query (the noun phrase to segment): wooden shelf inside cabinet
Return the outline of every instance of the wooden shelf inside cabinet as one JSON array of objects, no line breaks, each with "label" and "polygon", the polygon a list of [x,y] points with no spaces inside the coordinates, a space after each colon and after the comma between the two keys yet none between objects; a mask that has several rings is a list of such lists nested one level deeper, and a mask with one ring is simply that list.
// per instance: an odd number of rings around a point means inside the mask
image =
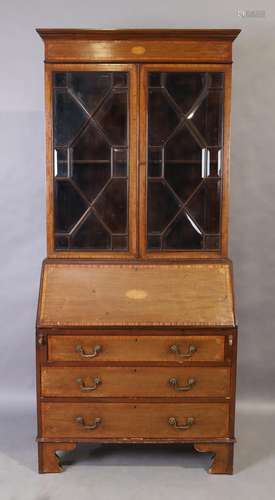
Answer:
[{"label": "wooden shelf inside cabinet", "polygon": [[210,473],[232,473],[234,431],[236,352],[237,331],[231,263],[227,255],[228,237],[229,158],[232,44],[240,30],[78,30],[38,29],[45,48],[46,175],[47,179],[47,259],[43,262],[37,321],[37,380],[39,472],[57,472],[61,470],[54,452],[71,450],[80,442],[193,442],[198,451],[212,451],[215,456]]}]

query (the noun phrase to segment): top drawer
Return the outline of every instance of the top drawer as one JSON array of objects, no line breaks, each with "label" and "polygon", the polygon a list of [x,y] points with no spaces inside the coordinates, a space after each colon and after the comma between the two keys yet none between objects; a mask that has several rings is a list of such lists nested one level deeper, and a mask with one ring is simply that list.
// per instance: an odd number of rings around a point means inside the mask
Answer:
[{"label": "top drawer", "polygon": [[84,361],[92,363],[101,362],[174,362],[179,363],[188,362],[190,363],[204,361],[224,362],[224,357],[225,337],[221,335],[219,336],[205,336],[149,335],[53,335],[48,335],[48,361]]}]

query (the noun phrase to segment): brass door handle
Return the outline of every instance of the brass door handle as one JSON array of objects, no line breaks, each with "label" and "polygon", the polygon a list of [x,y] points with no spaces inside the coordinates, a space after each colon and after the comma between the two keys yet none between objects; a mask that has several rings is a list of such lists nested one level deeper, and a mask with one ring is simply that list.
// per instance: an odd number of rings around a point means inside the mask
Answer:
[{"label": "brass door handle", "polygon": [[180,425],[179,426],[175,417],[169,417],[168,421],[169,425],[170,425],[179,430],[187,430],[191,428],[195,422],[195,418],[193,417],[188,417],[186,420],[186,424]]},{"label": "brass door handle", "polygon": [[170,351],[170,352],[174,353],[178,356],[184,358],[191,358],[193,354],[197,351],[197,347],[193,344],[190,344],[188,347],[187,352],[183,353],[180,352],[180,349],[178,345],[174,344],[175,345],[171,345],[169,349]]},{"label": "brass door handle", "polygon": [[87,392],[96,390],[97,386],[101,384],[102,382],[101,378],[99,377],[95,377],[94,380],[94,385],[92,386],[85,385],[85,383],[82,378],[77,378],[76,381],[80,386],[81,391],[87,391]]},{"label": "brass door handle", "polygon": [[170,378],[169,380],[169,384],[174,387],[175,390],[178,391],[188,391],[192,389],[196,382],[197,381],[193,378],[191,377],[189,378],[188,379],[186,385],[182,386],[179,386],[176,378]]},{"label": "brass door handle", "polygon": [[79,416],[75,418],[76,423],[80,425],[86,430],[93,430],[97,428],[101,423],[102,421],[100,417],[96,417],[94,421],[94,424],[86,424],[83,416]]},{"label": "brass door handle", "polygon": [[93,358],[97,356],[102,350],[102,346],[101,345],[97,345],[94,347],[94,351],[90,353],[86,353],[82,345],[81,344],[77,344],[75,348],[76,352],[77,352],[82,356],[80,357],[89,358]]}]

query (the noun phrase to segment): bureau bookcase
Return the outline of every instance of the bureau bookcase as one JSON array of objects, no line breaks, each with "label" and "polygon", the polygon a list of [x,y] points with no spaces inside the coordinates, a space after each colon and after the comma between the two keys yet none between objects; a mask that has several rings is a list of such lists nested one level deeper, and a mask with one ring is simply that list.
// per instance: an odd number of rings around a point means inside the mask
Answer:
[{"label": "bureau bookcase", "polygon": [[232,43],[239,30],[86,30],[38,29],[45,45],[46,182],[47,194],[47,256],[42,266],[36,333],[37,352],[38,455],[40,472],[59,472],[62,468],[58,453],[72,450],[80,443],[191,443],[198,452],[210,452],[213,458],[208,472],[232,474],[233,462],[237,333],[231,263],[228,257],[229,167]]}]

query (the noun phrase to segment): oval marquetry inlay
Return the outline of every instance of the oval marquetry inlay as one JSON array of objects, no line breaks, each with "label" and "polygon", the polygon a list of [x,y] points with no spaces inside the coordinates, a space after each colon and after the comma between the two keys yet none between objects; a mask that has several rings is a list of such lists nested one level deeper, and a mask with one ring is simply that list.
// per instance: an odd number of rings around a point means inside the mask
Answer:
[{"label": "oval marquetry inlay", "polygon": [[143,290],[139,289],[130,289],[132,290],[128,290],[126,293],[127,298],[139,300],[141,299],[145,299],[147,296],[147,292]]},{"label": "oval marquetry inlay", "polygon": [[144,54],[146,50],[145,47],[141,46],[134,46],[133,48],[132,46],[131,52],[136,55],[140,55]]}]

